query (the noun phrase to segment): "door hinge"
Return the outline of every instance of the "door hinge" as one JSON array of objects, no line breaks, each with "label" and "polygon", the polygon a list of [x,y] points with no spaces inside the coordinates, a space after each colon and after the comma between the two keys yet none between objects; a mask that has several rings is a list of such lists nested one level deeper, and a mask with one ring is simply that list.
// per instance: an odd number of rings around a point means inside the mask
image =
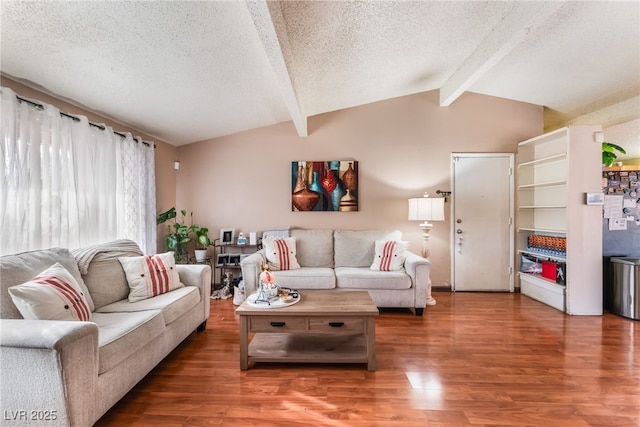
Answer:
[{"label": "door hinge", "polygon": [[513,225],[513,219],[514,218],[510,217],[508,219],[508,225],[511,225],[509,226]]},{"label": "door hinge", "polygon": [[513,267],[508,267],[508,275],[513,275]]},{"label": "door hinge", "polygon": [[511,176],[513,175],[513,168],[511,167],[509,167],[508,175]]}]

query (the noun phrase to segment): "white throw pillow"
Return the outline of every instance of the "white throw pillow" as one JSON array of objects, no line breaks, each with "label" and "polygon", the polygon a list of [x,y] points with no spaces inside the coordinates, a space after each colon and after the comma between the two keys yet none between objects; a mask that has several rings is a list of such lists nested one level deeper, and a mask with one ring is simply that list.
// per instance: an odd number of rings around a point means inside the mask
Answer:
[{"label": "white throw pillow", "polygon": [[75,278],[58,262],[28,282],[8,288],[9,294],[24,319],[39,320],[57,320],[88,321],[91,317],[90,309],[84,294]]},{"label": "white throw pillow", "polygon": [[375,243],[375,251],[374,260],[371,266],[371,270],[384,271],[396,271],[403,270],[406,257],[406,253],[408,246],[408,242],[402,241],[381,241],[377,240]]},{"label": "white throw pillow", "polygon": [[173,251],[161,254],[133,257],[119,257],[118,259],[124,270],[130,290],[128,297],[129,302],[134,302],[153,297],[184,286],[180,281],[178,273],[175,267],[175,261]]},{"label": "white throw pillow", "polygon": [[263,239],[262,243],[265,249],[265,253],[267,260],[270,269],[275,271],[280,270],[288,270],[299,269],[300,267],[296,257],[296,240],[293,236],[288,238],[276,239]]}]

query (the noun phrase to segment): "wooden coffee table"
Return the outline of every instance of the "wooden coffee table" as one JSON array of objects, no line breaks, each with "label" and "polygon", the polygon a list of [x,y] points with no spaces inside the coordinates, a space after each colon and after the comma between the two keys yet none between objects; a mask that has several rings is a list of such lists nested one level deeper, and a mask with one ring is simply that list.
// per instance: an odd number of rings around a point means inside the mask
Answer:
[{"label": "wooden coffee table", "polygon": [[367,291],[303,290],[300,294],[301,300],[296,304],[280,308],[268,308],[256,307],[245,301],[236,310],[240,320],[240,369],[247,370],[250,362],[330,363],[366,363],[368,371],[375,371],[375,318],[379,312]]}]

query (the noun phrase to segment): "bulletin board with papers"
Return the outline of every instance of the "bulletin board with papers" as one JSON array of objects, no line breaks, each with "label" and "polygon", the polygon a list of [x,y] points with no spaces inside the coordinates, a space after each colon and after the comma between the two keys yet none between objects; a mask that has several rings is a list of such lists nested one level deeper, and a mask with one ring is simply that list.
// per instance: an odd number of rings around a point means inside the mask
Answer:
[{"label": "bulletin board with papers", "polygon": [[627,230],[629,223],[640,227],[640,167],[635,170],[604,170],[602,176],[604,197],[603,218],[608,221],[608,229],[612,231],[617,230]]}]

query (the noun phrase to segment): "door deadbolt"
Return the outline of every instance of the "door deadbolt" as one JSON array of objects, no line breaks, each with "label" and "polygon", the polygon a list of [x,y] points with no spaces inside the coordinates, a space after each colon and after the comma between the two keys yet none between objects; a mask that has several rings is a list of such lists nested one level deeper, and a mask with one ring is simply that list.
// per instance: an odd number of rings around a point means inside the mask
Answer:
[{"label": "door deadbolt", "polygon": [[457,223],[459,224],[463,222],[462,221],[461,219],[457,219],[456,222]]},{"label": "door deadbolt", "polygon": [[458,234],[462,234],[463,231],[461,229],[457,229],[456,232]]}]

